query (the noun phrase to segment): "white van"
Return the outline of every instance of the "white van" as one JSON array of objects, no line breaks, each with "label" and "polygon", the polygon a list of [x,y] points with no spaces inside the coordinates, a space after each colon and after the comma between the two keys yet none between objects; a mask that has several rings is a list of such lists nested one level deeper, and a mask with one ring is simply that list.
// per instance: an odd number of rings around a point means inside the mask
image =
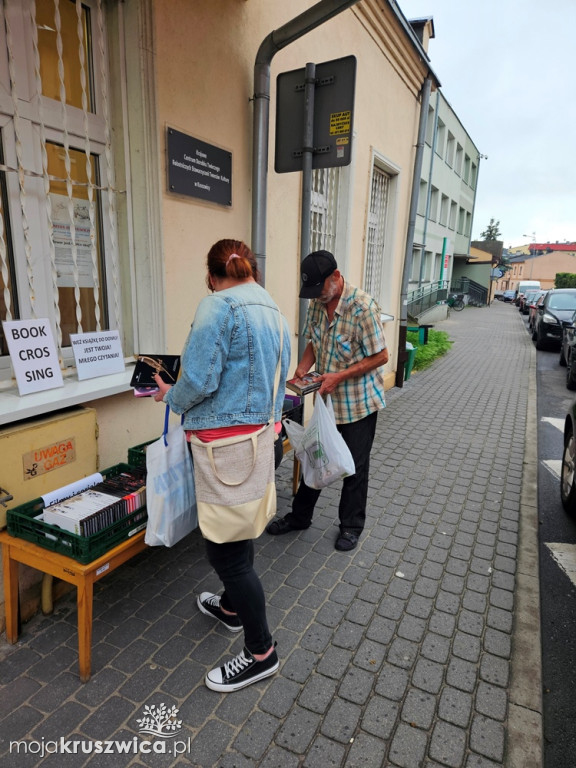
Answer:
[{"label": "white van", "polygon": [[524,280],[519,282],[517,290],[517,297],[521,294],[524,295],[529,291],[536,291],[541,290],[541,286],[540,281],[536,280]]}]

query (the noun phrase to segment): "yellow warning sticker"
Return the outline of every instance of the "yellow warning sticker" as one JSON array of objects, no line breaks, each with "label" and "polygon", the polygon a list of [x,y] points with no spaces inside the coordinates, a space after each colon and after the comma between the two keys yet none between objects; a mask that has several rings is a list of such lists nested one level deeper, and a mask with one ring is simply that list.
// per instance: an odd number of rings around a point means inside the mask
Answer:
[{"label": "yellow warning sticker", "polygon": [[336,135],[350,133],[351,125],[351,110],[333,113],[330,114],[330,135]]},{"label": "yellow warning sticker", "polygon": [[350,140],[348,136],[344,136],[346,137],[340,137],[335,140],[335,142],[336,146],[347,145],[348,145]]}]

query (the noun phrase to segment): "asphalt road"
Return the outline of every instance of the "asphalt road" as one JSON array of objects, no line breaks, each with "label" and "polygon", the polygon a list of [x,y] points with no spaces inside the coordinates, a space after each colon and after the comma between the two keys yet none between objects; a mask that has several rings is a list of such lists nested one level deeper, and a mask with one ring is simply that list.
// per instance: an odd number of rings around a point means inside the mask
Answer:
[{"label": "asphalt road", "polygon": [[576,586],[573,581],[576,577],[576,518],[569,517],[562,508],[559,494],[560,470],[563,447],[563,428],[565,416],[575,396],[565,385],[566,369],[559,365],[559,352],[555,350],[537,352],[538,475],[539,545],[542,636],[542,668],[544,723],[544,768],[573,768],[576,764]]}]

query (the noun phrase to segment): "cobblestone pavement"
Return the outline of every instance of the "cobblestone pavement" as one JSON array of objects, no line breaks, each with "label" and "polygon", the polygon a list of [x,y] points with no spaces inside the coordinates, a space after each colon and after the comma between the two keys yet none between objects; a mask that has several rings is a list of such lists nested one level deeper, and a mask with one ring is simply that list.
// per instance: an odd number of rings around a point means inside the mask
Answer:
[{"label": "cobblestone pavement", "polygon": [[[204,589],[218,591],[218,582],[207,562],[197,532],[175,548],[146,551],[95,585],[92,679],[84,685],[78,679],[75,594],[60,599],[52,616],[38,616],[25,625],[17,646],[0,645],[2,696],[0,703],[0,763],[7,768],[193,765],[223,768],[365,768],[389,766],[404,768],[528,768],[541,765],[538,651],[529,656],[538,638],[537,566],[533,560],[533,488],[527,495],[524,436],[531,411],[534,357],[533,347],[514,308],[497,302],[487,309],[469,308],[438,325],[456,341],[450,352],[426,371],[413,374],[403,388],[389,391],[387,409],[380,415],[373,453],[367,526],[358,548],[350,553],[335,552],[337,488],[323,491],[311,529],[274,538],[264,534],[257,545],[257,565],[268,596],[270,620],[282,662],[279,675],[227,696],[208,690],[203,683],[205,672],[242,647],[242,640],[197,611],[195,595]],[[136,752],[145,737],[137,732],[146,707],[161,707],[177,707],[182,726],[173,739],[153,739],[149,747],[167,754]],[[288,456],[279,470],[279,514],[285,514],[290,503],[292,463]],[[9,741],[27,740],[29,754],[10,754]],[[67,754],[53,754],[55,746],[63,738]],[[176,745],[182,757],[170,754]]]}]

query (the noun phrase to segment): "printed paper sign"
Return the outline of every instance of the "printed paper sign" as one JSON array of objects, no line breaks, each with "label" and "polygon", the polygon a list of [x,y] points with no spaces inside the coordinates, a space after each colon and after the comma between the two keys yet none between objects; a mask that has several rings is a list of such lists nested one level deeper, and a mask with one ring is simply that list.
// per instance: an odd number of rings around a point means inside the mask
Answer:
[{"label": "printed paper sign", "polygon": [[124,360],[118,330],[105,331],[79,334],[70,334],[79,380],[94,378],[115,373],[119,373],[125,370]]},{"label": "printed paper sign", "polygon": [[34,320],[4,321],[3,326],[20,395],[41,391],[63,386],[62,376],[57,353],[48,319],[32,319]]}]

